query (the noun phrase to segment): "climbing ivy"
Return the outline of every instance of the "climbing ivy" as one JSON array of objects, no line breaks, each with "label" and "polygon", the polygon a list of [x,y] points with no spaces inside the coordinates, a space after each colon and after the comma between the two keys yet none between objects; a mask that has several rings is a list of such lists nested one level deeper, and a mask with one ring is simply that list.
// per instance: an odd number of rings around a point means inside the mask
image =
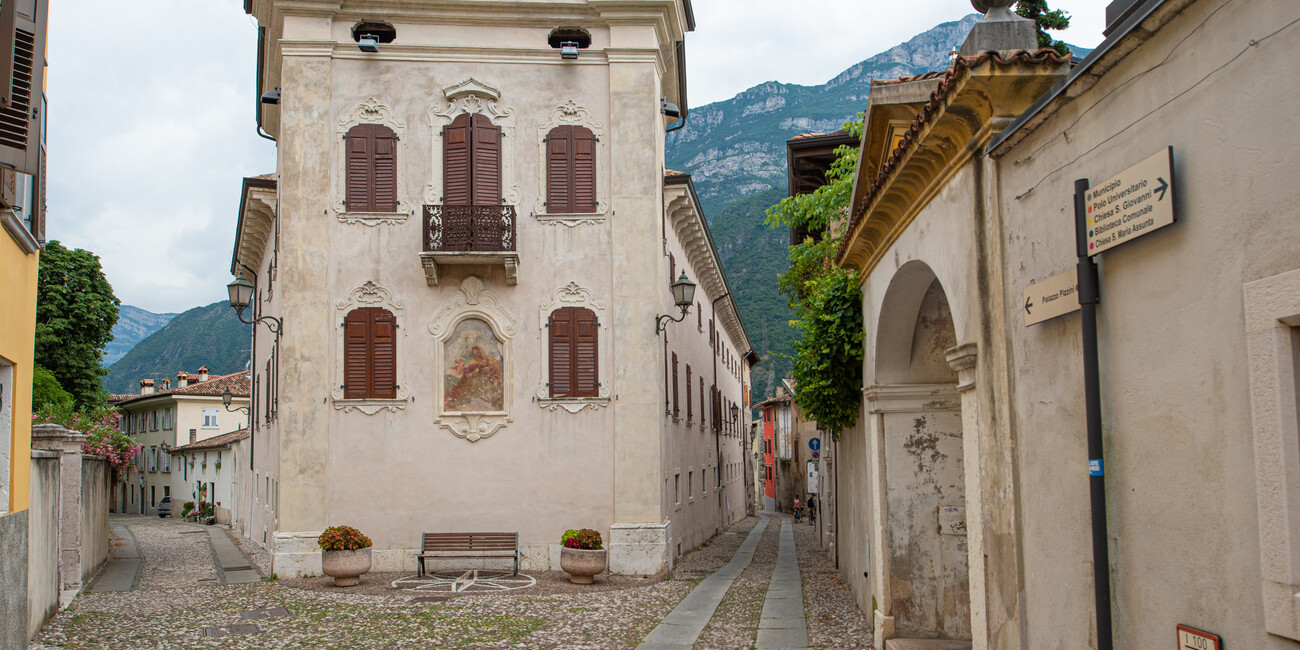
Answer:
[{"label": "climbing ivy", "polygon": [[[789,247],[789,268],[778,276],[778,285],[798,318],[790,322],[797,332],[792,356],[795,401],[804,411],[805,416],[833,432],[853,426],[858,416],[862,388],[863,330],[861,299],[857,270],[837,267],[833,260],[846,232],[849,204],[858,151],[854,146],[842,146],[836,149],[836,159],[826,175],[827,183],[812,193],[785,198],[767,210],[766,223],[772,228],[803,229],[813,234]],[[844,128],[860,138],[864,116],[860,112],[855,119],[845,123]]]}]

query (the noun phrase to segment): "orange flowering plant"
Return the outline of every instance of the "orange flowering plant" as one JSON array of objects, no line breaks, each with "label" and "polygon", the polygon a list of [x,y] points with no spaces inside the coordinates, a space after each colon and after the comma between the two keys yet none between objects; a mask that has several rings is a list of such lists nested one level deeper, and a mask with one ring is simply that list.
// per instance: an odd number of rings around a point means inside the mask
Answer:
[{"label": "orange flowering plant", "polygon": [[358,530],[349,526],[334,526],[326,529],[318,538],[318,544],[324,551],[357,550],[372,547],[372,541]]}]

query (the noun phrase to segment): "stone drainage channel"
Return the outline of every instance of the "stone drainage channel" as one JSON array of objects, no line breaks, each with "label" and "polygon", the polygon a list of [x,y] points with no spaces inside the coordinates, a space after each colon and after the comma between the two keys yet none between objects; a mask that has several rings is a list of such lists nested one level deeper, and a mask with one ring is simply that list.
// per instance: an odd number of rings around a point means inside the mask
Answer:
[{"label": "stone drainage channel", "polygon": [[[644,638],[638,650],[689,649],[693,647],[735,580],[751,563],[757,546],[769,522],[776,518],[765,514],[762,519],[750,532],[729,563],[700,582],[656,628]],[[755,648],[808,648],[809,643],[803,603],[802,586],[791,521],[788,517],[779,516],[780,530],[778,558],[764,602]]]}]

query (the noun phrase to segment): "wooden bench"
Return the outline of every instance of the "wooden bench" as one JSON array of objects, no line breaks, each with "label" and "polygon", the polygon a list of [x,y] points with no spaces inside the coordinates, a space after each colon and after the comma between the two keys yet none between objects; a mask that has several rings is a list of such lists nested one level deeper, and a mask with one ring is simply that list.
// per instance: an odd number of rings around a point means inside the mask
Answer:
[{"label": "wooden bench", "polygon": [[459,557],[464,558],[497,557],[514,559],[514,575],[518,574],[519,555],[518,546],[518,533],[491,533],[475,532],[473,533],[423,533],[421,553],[417,556],[418,576],[423,576],[425,572],[425,558]]}]

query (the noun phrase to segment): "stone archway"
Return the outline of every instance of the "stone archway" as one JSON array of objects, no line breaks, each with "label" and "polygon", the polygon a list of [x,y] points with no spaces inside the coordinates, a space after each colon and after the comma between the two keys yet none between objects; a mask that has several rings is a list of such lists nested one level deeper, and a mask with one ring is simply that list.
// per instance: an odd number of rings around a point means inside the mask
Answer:
[{"label": "stone archway", "polygon": [[969,571],[965,530],[965,474],[963,460],[963,423],[957,373],[946,358],[958,341],[945,290],[927,264],[912,261],[900,268],[892,280],[880,310],[875,351],[875,384],[866,390],[875,441],[878,509],[873,537],[880,546],[875,555],[882,566],[877,570],[878,638],[971,639]]}]

